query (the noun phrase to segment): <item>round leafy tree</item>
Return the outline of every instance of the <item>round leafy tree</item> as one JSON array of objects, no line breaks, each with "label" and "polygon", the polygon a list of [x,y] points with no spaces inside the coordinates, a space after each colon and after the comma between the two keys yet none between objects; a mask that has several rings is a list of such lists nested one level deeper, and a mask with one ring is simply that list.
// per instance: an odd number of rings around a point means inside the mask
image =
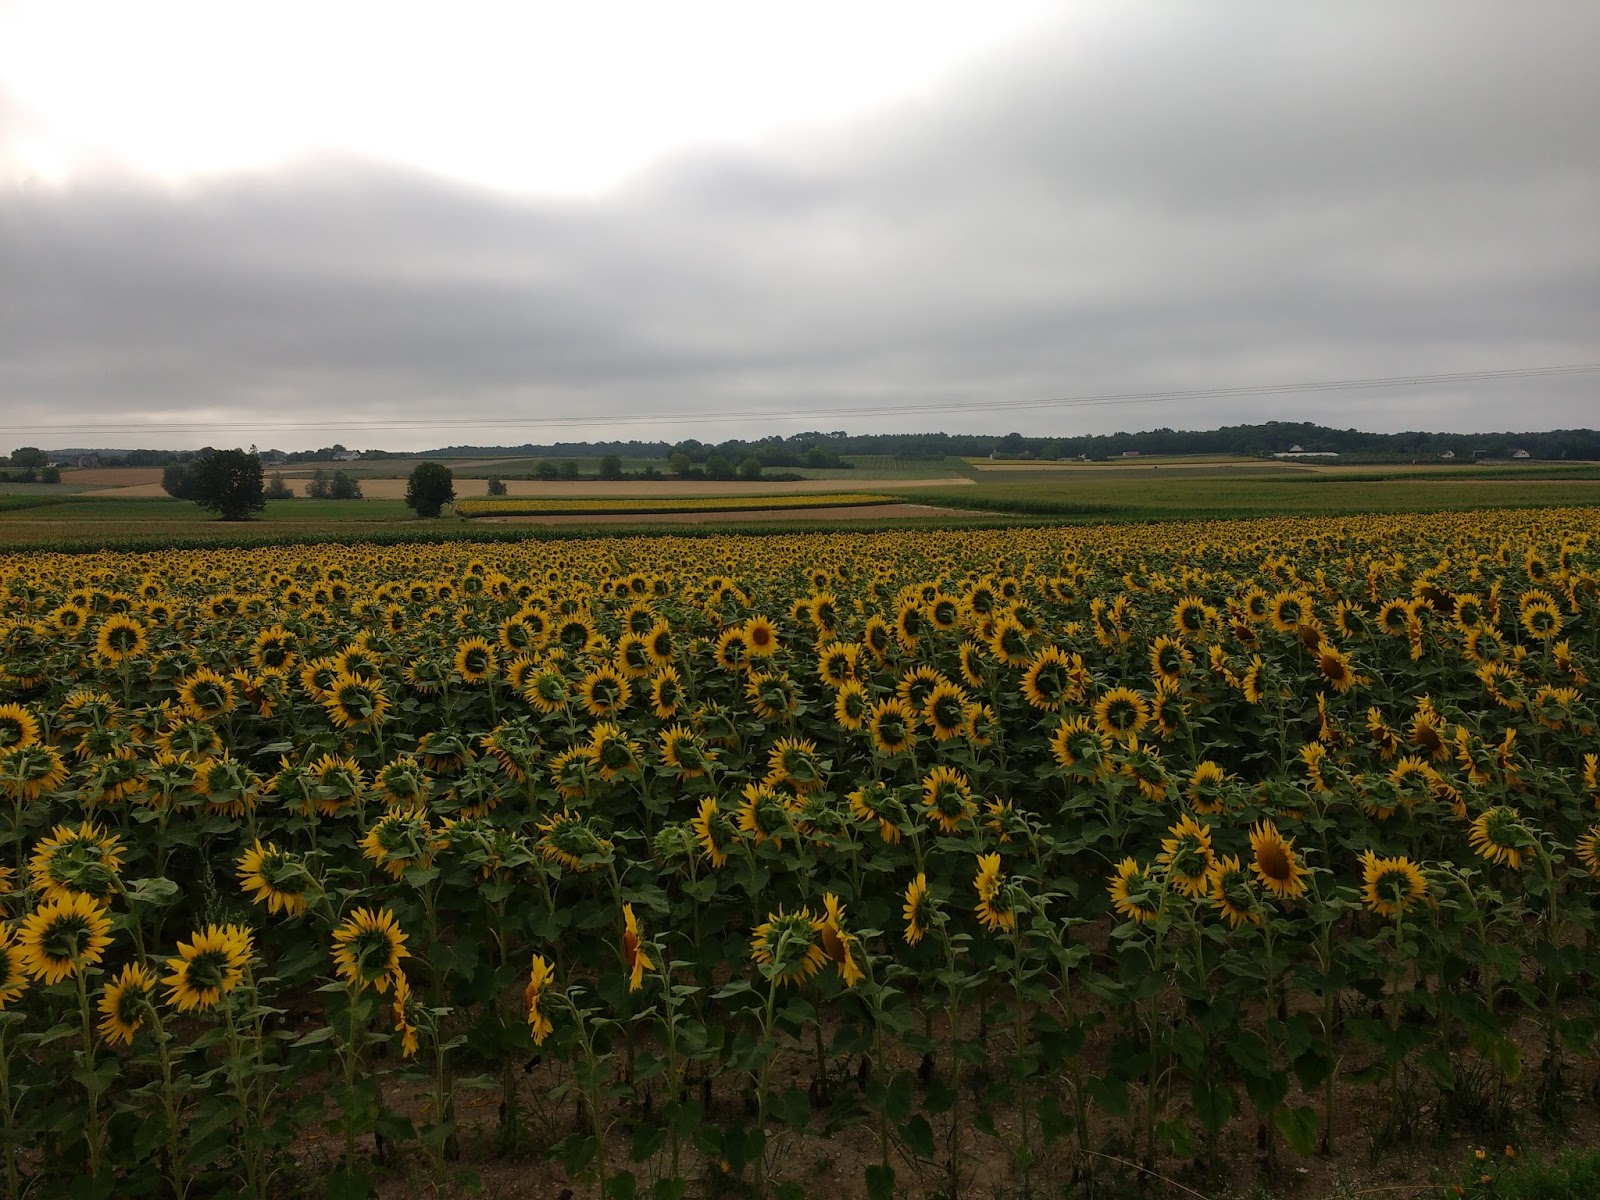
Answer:
[{"label": "round leafy tree", "polygon": [[405,499],[405,503],[421,517],[430,518],[438,517],[444,505],[454,501],[453,472],[441,463],[426,461],[417,465],[409,475]]},{"label": "round leafy tree", "polygon": [[187,465],[187,497],[202,508],[216,513],[225,521],[245,520],[266,507],[265,484],[261,462],[257,455],[239,449],[206,451]]}]

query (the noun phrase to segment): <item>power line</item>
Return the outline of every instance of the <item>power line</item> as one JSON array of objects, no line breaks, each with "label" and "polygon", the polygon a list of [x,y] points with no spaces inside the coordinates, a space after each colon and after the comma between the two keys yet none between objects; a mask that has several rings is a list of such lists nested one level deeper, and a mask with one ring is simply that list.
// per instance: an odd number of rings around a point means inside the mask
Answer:
[{"label": "power line", "polygon": [[[782,410],[756,409],[676,413],[637,413],[549,416],[352,419],[333,421],[171,421],[107,424],[0,424],[0,434],[195,432],[232,430],[300,432],[318,431],[385,431],[447,429],[464,427],[559,428],[633,424],[680,425],[762,420],[808,420],[827,417],[860,417],[865,410],[859,405]],[[1600,372],[1600,363],[1534,367],[1158,391],[1105,393],[1020,400],[973,400],[872,406],[872,416],[935,415],[944,413],[1033,411],[1068,408],[1167,403],[1185,400],[1264,397],[1298,393],[1321,393],[1393,387],[1412,387],[1486,381],[1513,381],[1582,375]]]}]

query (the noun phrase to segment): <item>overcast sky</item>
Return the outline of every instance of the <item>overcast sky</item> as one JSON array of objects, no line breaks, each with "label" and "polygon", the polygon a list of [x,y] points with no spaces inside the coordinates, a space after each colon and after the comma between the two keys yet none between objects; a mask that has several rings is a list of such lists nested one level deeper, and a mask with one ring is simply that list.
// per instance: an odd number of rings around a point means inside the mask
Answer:
[{"label": "overcast sky", "polygon": [[1376,429],[1520,430],[1600,425],[1600,373],[1110,403],[1041,405],[1046,400],[1600,363],[1600,4],[1464,2],[889,3],[273,4],[0,0],[0,446],[429,446],[602,438],[719,438],[814,429],[1065,434],[1283,419]]}]

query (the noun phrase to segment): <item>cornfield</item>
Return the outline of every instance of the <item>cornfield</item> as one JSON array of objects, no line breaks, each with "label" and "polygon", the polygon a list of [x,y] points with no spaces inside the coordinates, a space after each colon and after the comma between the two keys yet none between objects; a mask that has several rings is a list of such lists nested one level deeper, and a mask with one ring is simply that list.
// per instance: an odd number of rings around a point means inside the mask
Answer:
[{"label": "cornfield", "polygon": [[817,1195],[811,1152],[826,1142],[853,1147],[864,1195],[985,1195],[1091,1183],[1109,1162],[1200,1181],[1259,1151],[1270,1170],[1354,1136],[1380,1154],[1426,1118],[1452,1133],[1535,1112],[1559,1122],[1595,1088],[1600,779],[1595,709],[1600,559],[1592,509],[1488,513],[1145,526],[450,545],[324,546],[0,557],[0,800],[10,822],[0,875],[0,1130],[8,1195],[360,1195],[403,1169],[447,1191],[489,1153],[525,1158],[594,1196]]}]

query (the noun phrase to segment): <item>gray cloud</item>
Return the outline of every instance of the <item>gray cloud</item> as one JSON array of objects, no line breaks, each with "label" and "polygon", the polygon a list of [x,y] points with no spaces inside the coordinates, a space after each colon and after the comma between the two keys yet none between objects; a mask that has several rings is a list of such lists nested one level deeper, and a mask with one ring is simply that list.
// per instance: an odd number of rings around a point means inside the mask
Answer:
[{"label": "gray cloud", "polygon": [[[1065,24],[973,65],[935,90],[861,118],[794,131],[755,149],[702,148],[661,160],[604,196],[583,200],[501,195],[378,163],[328,156],[171,189],[108,171],[66,189],[23,188],[0,194],[0,442],[315,445],[335,439],[394,448],[583,436],[718,436],[803,428],[1094,431],[1282,418],[1378,428],[1502,429],[1597,424],[1599,377],[1013,412],[1004,404],[1055,396],[1476,370],[1600,360],[1600,92],[1591,83],[1600,7],[1555,3],[1535,6],[1413,5],[1115,7],[1093,28]],[[529,425],[350,432],[267,428],[337,419],[421,421],[514,416]],[[159,431],[89,436],[97,423],[231,421],[234,437]],[[653,413],[634,427],[538,427],[534,420]],[[697,428],[669,423],[673,413],[784,414]],[[982,404],[978,411],[912,415],[873,410],[925,403]],[[12,433],[16,425],[69,423],[80,435]],[[27,118],[0,95],[0,131]]]}]

